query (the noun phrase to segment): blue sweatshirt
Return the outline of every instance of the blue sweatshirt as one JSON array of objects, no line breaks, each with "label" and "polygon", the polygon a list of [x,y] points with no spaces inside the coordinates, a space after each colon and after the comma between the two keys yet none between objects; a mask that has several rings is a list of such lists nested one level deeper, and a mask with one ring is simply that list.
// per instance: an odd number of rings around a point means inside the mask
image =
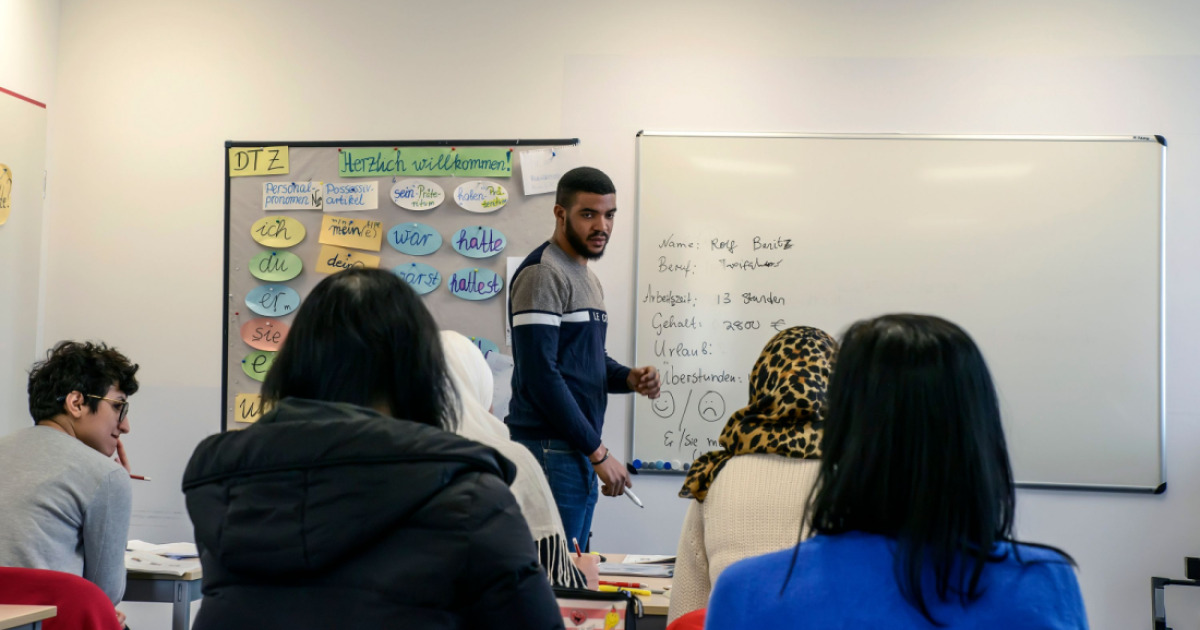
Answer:
[{"label": "blue sweatshirt", "polygon": [[571,258],[555,244],[547,242],[532,252],[519,267],[511,282],[510,318],[515,366],[510,414],[505,418],[514,439],[536,440],[551,439],[563,440],[582,453],[591,454],[600,446],[608,393],[630,393],[626,380],[630,370],[608,357],[605,350],[607,319],[600,282],[587,267]]},{"label": "blue sweatshirt", "polygon": [[[709,603],[705,628],[724,630],[762,630],[766,628],[841,629],[888,628],[893,630],[936,629],[900,593],[893,568],[894,541],[877,535],[854,532],[835,536],[817,536],[801,544],[793,575],[781,597],[780,591],[792,559],[793,548],[734,563],[720,575]],[[1073,569],[1057,552],[1021,545],[1021,564],[1013,557],[1011,544],[1003,544],[1000,550],[1008,553],[1006,560],[986,565],[981,581],[982,597],[964,608],[951,590],[948,603],[937,598],[932,569],[927,567],[923,589],[930,612],[944,627],[983,630],[1088,629],[1086,614]]]}]

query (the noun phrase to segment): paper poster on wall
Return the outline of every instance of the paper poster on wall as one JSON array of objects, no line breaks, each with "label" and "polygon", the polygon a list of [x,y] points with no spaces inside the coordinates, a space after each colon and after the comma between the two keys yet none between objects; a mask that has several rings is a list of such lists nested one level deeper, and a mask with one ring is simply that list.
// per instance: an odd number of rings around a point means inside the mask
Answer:
[{"label": "paper poster on wall", "polygon": [[234,417],[235,421],[246,423],[252,423],[256,422],[266,413],[270,411],[270,407],[264,405],[260,394],[244,393],[240,393],[236,395],[235,404],[236,411]]},{"label": "paper poster on wall", "polygon": [[453,163],[452,168],[455,177],[511,177],[512,165],[512,149],[494,148],[461,147],[452,150]]},{"label": "paper poster on wall", "polygon": [[324,183],[324,212],[344,212],[364,210],[374,210],[378,208],[378,181],[351,184],[335,183]]},{"label": "paper poster on wall", "polygon": [[0,225],[5,224],[10,216],[12,204],[12,189],[13,181],[12,172],[10,168],[4,164],[0,164]]},{"label": "paper poster on wall", "polygon": [[247,345],[257,350],[272,351],[278,351],[286,339],[289,329],[286,323],[268,318],[255,318],[244,323],[240,329],[241,338]]},{"label": "paper poster on wall", "polygon": [[452,238],[452,246],[458,253],[471,258],[487,258],[498,254],[504,249],[506,241],[504,235],[498,230],[490,227],[478,226],[471,226],[459,230]]},{"label": "paper poster on wall", "polygon": [[468,211],[476,213],[489,213],[497,211],[507,203],[508,197],[507,190],[498,183],[486,181],[470,181],[459,185],[455,191],[455,201],[459,206]]},{"label": "paper poster on wall", "polygon": [[355,177],[404,176],[440,177],[453,175],[450,147],[369,147],[367,148],[339,148],[338,158],[339,176],[348,178]]},{"label": "paper poster on wall", "polygon": [[263,209],[267,211],[292,210],[323,210],[323,184],[319,182],[264,182],[263,187]]},{"label": "paper poster on wall", "polygon": [[300,243],[306,237],[306,230],[303,224],[291,217],[281,216],[276,215],[257,220],[251,227],[251,236],[258,243],[268,247],[279,248],[288,248]]},{"label": "paper poster on wall", "polygon": [[300,258],[288,251],[261,251],[253,257],[249,264],[250,273],[256,278],[270,282],[284,282],[295,278],[302,272],[302,262]]},{"label": "paper poster on wall", "polygon": [[391,192],[391,199],[397,205],[405,209],[416,211],[426,211],[434,209],[444,201],[445,193],[441,186],[432,181],[424,179],[407,179],[396,182],[393,186]]},{"label": "paper poster on wall", "polygon": [[524,195],[532,195],[556,192],[558,181],[565,172],[579,166],[580,160],[578,144],[558,147],[545,148],[521,152],[520,157],[524,190]]},{"label": "paper poster on wall", "polygon": [[327,214],[323,217],[319,243],[357,249],[376,251],[380,251],[383,232],[381,222],[362,219],[355,219]]},{"label": "paper poster on wall", "polygon": [[472,342],[481,352],[486,359],[489,353],[499,352],[499,348],[497,344],[488,339],[481,337],[475,337],[473,336],[469,338]]},{"label": "paper poster on wall", "polygon": [[260,382],[264,380],[267,373],[272,365],[277,353],[272,351],[255,350],[247,355],[242,361],[242,365],[244,373],[251,378]]},{"label": "paper poster on wall", "polygon": [[434,253],[441,247],[443,240],[440,234],[428,225],[416,223],[403,223],[395,226],[388,231],[387,241],[395,250],[408,255],[422,256]]},{"label": "paper poster on wall", "polygon": [[423,263],[412,262],[396,266],[392,271],[411,286],[419,294],[428,294],[437,288],[441,282],[440,273],[434,268]]},{"label": "paper poster on wall", "polygon": [[344,147],[338,150],[339,176],[344,177],[377,177],[386,175],[416,177],[511,177],[512,167],[512,150],[507,148],[462,147],[380,147],[350,148]]},{"label": "paper poster on wall", "polygon": [[353,268],[378,268],[380,261],[379,257],[331,245],[322,245],[314,269],[317,273],[330,274]]},{"label": "paper poster on wall", "polygon": [[257,314],[268,317],[278,317],[293,313],[300,307],[300,296],[296,291],[286,286],[277,284],[269,284],[256,287],[248,292],[245,302],[250,310]]},{"label": "paper poster on wall", "polygon": [[270,147],[232,147],[228,149],[229,176],[234,177],[247,176],[280,175],[289,173],[289,151],[287,146],[274,146]]},{"label": "paper poster on wall", "polygon": [[474,301],[486,300],[500,293],[504,285],[503,279],[498,275],[490,270],[483,268],[466,268],[456,271],[449,280],[448,288],[453,295],[462,299]]}]

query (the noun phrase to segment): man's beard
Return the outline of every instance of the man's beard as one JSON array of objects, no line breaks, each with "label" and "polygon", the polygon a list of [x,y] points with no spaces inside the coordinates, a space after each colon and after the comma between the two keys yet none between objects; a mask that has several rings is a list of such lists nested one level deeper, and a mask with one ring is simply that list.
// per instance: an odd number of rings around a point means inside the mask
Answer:
[{"label": "man's beard", "polygon": [[[578,254],[586,259],[592,260],[596,260],[602,257],[607,246],[607,233],[605,236],[605,245],[599,253],[593,253],[589,248],[585,240],[580,238],[577,234],[568,218],[565,225],[565,230],[568,242],[576,252]],[[602,234],[602,232],[592,232],[592,234]]]}]

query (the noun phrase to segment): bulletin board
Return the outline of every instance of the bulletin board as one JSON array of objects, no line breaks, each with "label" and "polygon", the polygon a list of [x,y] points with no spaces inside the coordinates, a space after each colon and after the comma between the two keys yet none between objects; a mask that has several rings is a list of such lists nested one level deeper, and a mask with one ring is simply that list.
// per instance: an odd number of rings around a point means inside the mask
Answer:
[{"label": "bulletin board", "polygon": [[[523,258],[553,234],[553,192],[526,195],[522,164],[537,164],[540,178],[556,181],[550,174],[576,165],[578,139],[460,140],[318,142],[225,142],[225,275],[223,307],[223,361],[222,430],[245,428],[262,413],[257,401],[262,377],[274,356],[271,350],[311,290],[329,274],[318,271],[365,265],[400,272],[419,292],[441,329],[459,331],[484,348],[512,354],[506,340],[507,258]],[[353,244],[333,251],[323,239]],[[455,286],[467,300],[451,292],[452,279]],[[267,314],[254,313],[248,303]]]}]

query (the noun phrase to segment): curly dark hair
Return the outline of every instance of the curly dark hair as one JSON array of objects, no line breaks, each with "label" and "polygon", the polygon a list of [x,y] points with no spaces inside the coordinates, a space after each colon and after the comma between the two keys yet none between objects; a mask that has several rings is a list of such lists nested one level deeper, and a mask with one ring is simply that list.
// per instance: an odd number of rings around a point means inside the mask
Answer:
[{"label": "curly dark hair", "polygon": [[[28,383],[29,409],[34,423],[51,418],[63,411],[61,398],[77,390],[86,396],[105,396],[110,388],[115,386],[129,397],[138,391],[138,383],[135,377],[138,367],[117,350],[102,343],[62,341],[49,351],[45,360],[35,363],[31,369]],[[95,413],[100,401],[95,398],[86,398],[89,408]]]}]

